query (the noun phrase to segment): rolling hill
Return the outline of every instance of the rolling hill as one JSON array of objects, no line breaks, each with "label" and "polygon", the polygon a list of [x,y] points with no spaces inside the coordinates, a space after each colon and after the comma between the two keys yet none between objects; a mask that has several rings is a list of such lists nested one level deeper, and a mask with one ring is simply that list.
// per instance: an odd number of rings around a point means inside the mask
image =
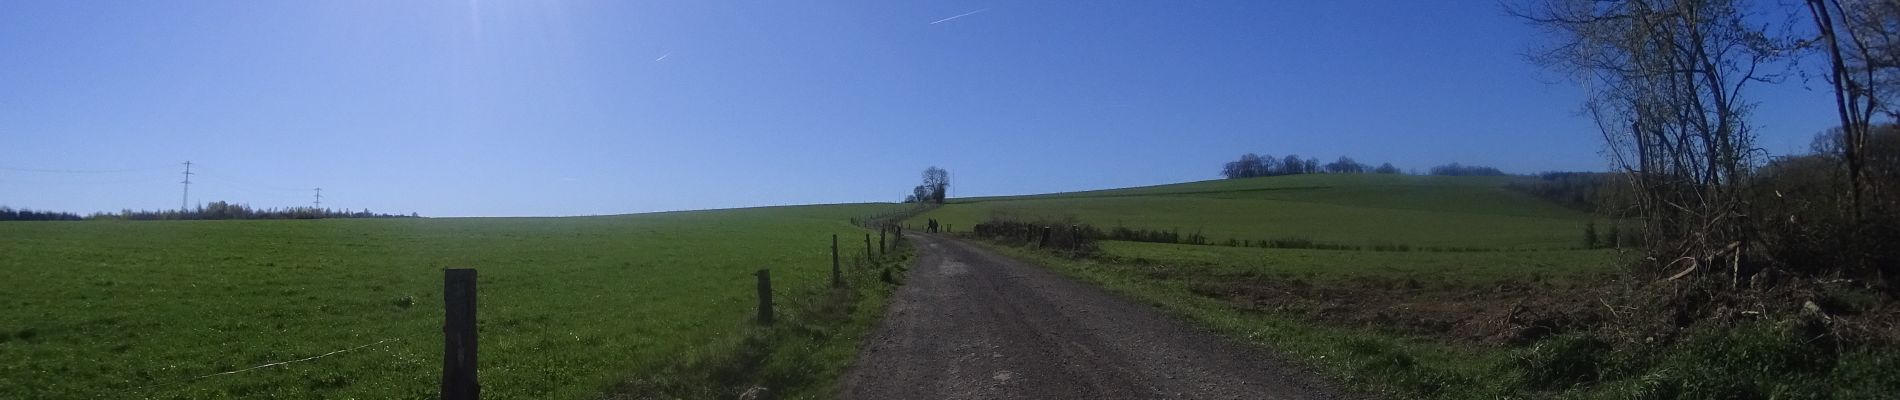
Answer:
[{"label": "rolling hill", "polygon": [[1592,216],[1505,188],[1505,184],[1522,177],[1456,177],[1347,174],[1343,175],[1303,175],[1208,181],[1118,189],[1034,195],[962,198],[908,221],[914,225],[932,217],[961,231],[994,215],[1012,215],[1023,219],[1073,217],[1102,228],[1123,227],[1154,230],[1178,230],[1183,234],[1200,232],[1216,243],[1230,239],[1252,241],[1293,238],[1360,246],[1395,245],[1520,250],[1570,249],[1582,246],[1582,233]]}]

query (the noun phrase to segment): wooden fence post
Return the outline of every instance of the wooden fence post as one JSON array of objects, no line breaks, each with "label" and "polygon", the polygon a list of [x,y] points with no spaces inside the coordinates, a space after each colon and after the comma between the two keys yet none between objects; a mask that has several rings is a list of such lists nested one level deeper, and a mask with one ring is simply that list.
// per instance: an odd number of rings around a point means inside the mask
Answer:
[{"label": "wooden fence post", "polygon": [[870,239],[870,236],[867,232],[864,237],[865,250],[865,254],[867,261],[868,261],[874,257],[872,251]]},{"label": "wooden fence post", "polygon": [[832,281],[833,287],[843,287],[839,259],[838,239],[836,234],[832,235],[831,251],[832,269]]},{"label": "wooden fence post", "polygon": [[1044,248],[1048,247],[1051,229],[1047,226],[1044,226],[1042,230],[1042,236],[1040,240],[1039,246]]},{"label": "wooden fence post", "polygon": [[758,319],[758,323],[762,325],[771,325],[773,322],[773,307],[770,275],[769,274],[769,269],[761,269],[755,274],[757,277],[757,288],[759,300]]},{"label": "wooden fence post", "polygon": [[445,400],[471,400],[479,398],[480,387],[477,378],[476,295],[476,269],[446,269],[444,285],[445,315],[443,327],[444,335],[443,372],[439,396]]},{"label": "wooden fence post", "polygon": [[888,230],[888,227],[880,227],[879,237],[878,244],[879,254],[882,255],[887,254],[886,241],[886,230]]},{"label": "wooden fence post", "polygon": [[1070,236],[1070,242],[1068,247],[1072,250],[1076,250],[1080,249],[1081,239],[1078,225],[1071,225]]}]

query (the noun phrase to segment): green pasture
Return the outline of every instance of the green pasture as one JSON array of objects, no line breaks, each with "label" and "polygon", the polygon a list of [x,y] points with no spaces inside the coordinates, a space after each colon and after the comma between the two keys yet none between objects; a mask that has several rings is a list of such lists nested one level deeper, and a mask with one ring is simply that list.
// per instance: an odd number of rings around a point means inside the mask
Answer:
[{"label": "green pasture", "polygon": [[[435,398],[441,368],[442,268],[465,267],[479,270],[480,377],[485,398],[594,398],[623,388],[690,388],[717,384],[682,372],[682,368],[714,368],[758,333],[749,321],[756,306],[753,270],[771,267],[782,314],[823,299],[829,276],[831,234],[840,235],[847,255],[859,254],[864,230],[848,224],[849,218],[888,211],[896,205],[867,204],[762,208],[593,217],[263,221],[1,222],[0,226],[0,399],[112,398]],[[830,381],[855,352],[857,330],[846,330],[795,343],[797,350],[772,349],[770,358],[794,352],[799,364],[770,373],[812,383],[807,392],[828,394]],[[218,375],[261,365],[324,355],[307,361]]]},{"label": "green pasture", "polygon": [[1273,249],[1110,241],[1100,243],[1103,251],[1128,264],[1165,266],[1173,273],[1194,276],[1295,278],[1318,282],[1347,279],[1412,280],[1460,285],[1471,284],[1492,284],[1534,277],[1555,281],[1566,281],[1617,272],[1621,255],[1611,249],[1596,249],[1478,252],[1422,252],[1350,251],[1300,249]]},{"label": "green pasture", "polygon": [[960,231],[998,214],[1029,218],[1071,216],[1105,229],[1121,226],[1135,229],[1178,230],[1183,236],[1198,231],[1217,244],[1229,239],[1251,241],[1293,238],[1356,246],[1392,245],[1500,249],[1566,249],[1582,246],[1584,227],[1592,217],[1503,187],[1517,177],[1446,177],[1356,174],[1305,175],[1210,181],[1110,190],[1039,195],[956,199],[943,206],[909,221],[914,225],[933,217]]}]

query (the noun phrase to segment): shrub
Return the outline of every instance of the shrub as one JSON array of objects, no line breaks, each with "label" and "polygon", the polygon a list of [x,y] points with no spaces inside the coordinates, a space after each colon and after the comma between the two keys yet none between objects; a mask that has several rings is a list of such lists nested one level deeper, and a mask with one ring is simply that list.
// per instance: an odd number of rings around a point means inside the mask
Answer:
[{"label": "shrub", "polygon": [[1038,248],[1059,250],[1071,256],[1081,256],[1092,255],[1099,252],[1096,240],[1104,235],[1099,229],[1078,221],[1072,216],[1057,218],[1022,219],[1001,215],[992,215],[988,220],[973,227],[972,232],[977,236],[1013,245],[1033,246]]}]

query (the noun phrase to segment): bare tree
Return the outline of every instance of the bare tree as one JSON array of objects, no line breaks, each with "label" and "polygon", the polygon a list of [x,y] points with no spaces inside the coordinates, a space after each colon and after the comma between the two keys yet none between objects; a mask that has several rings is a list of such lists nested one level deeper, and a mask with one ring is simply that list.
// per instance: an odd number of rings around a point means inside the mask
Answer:
[{"label": "bare tree", "polygon": [[1875,189],[1865,175],[1868,140],[1873,128],[1872,119],[1877,112],[1893,117],[1897,114],[1890,101],[1896,95],[1895,85],[1900,79],[1900,2],[1877,0],[1807,0],[1806,4],[1819,35],[1816,41],[1829,60],[1829,72],[1826,79],[1833,87],[1841,129],[1839,153],[1845,162],[1848,181],[1849,214],[1852,221],[1859,222],[1865,203],[1861,200],[1864,193]]},{"label": "bare tree", "polygon": [[1374,172],[1378,174],[1399,174],[1402,172],[1397,167],[1392,164],[1388,162],[1389,163],[1384,163],[1377,167]]},{"label": "bare tree", "polygon": [[1613,163],[1631,177],[1644,223],[1663,265],[1687,266],[1689,272],[1724,255],[1739,269],[1750,238],[1748,215],[1744,210],[1744,176],[1752,164],[1753,135],[1746,120],[1751,106],[1742,96],[1749,84],[1777,79],[1761,68],[1785,57],[1793,42],[1770,33],[1767,26],[1751,24],[1764,16],[1750,15],[1749,7],[1740,0],[1547,0],[1509,11],[1548,31],[1556,40],[1534,52],[1533,60],[1547,67],[1570,73],[1590,94],[1584,109],[1598,124]]},{"label": "bare tree", "polygon": [[1225,163],[1222,174],[1227,178],[1232,179],[1257,177],[1270,175],[1272,158],[1268,156],[1263,156],[1253,153],[1248,153],[1241,156],[1239,161]]},{"label": "bare tree", "polygon": [[1254,177],[1265,176],[1267,173],[1265,163],[1260,155],[1253,153],[1248,153],[1241,156],[1239,163],[1243,177]]},{"label": "bare tree", "polygon": [[929,191],[927,198],[937,203],[942,203],[946,196],[946,191],[949,184],[948,172],[940,167],[932,166],[924,170],[922,174],[923,184]]},{"label": "bare tree", "polygon": [[1292,175],[1313,172],[1307,170],[1304,168],[1305,164],[1298,155],[1288,154],[1280,164],[1284,174]]},{"label": "bare tree", "polygon": [[1342,156],[1334,162],[1326,164],[1324,167],[1327,172],[1332,173],[1364,173],[1367,167],[1348,157]]}]

